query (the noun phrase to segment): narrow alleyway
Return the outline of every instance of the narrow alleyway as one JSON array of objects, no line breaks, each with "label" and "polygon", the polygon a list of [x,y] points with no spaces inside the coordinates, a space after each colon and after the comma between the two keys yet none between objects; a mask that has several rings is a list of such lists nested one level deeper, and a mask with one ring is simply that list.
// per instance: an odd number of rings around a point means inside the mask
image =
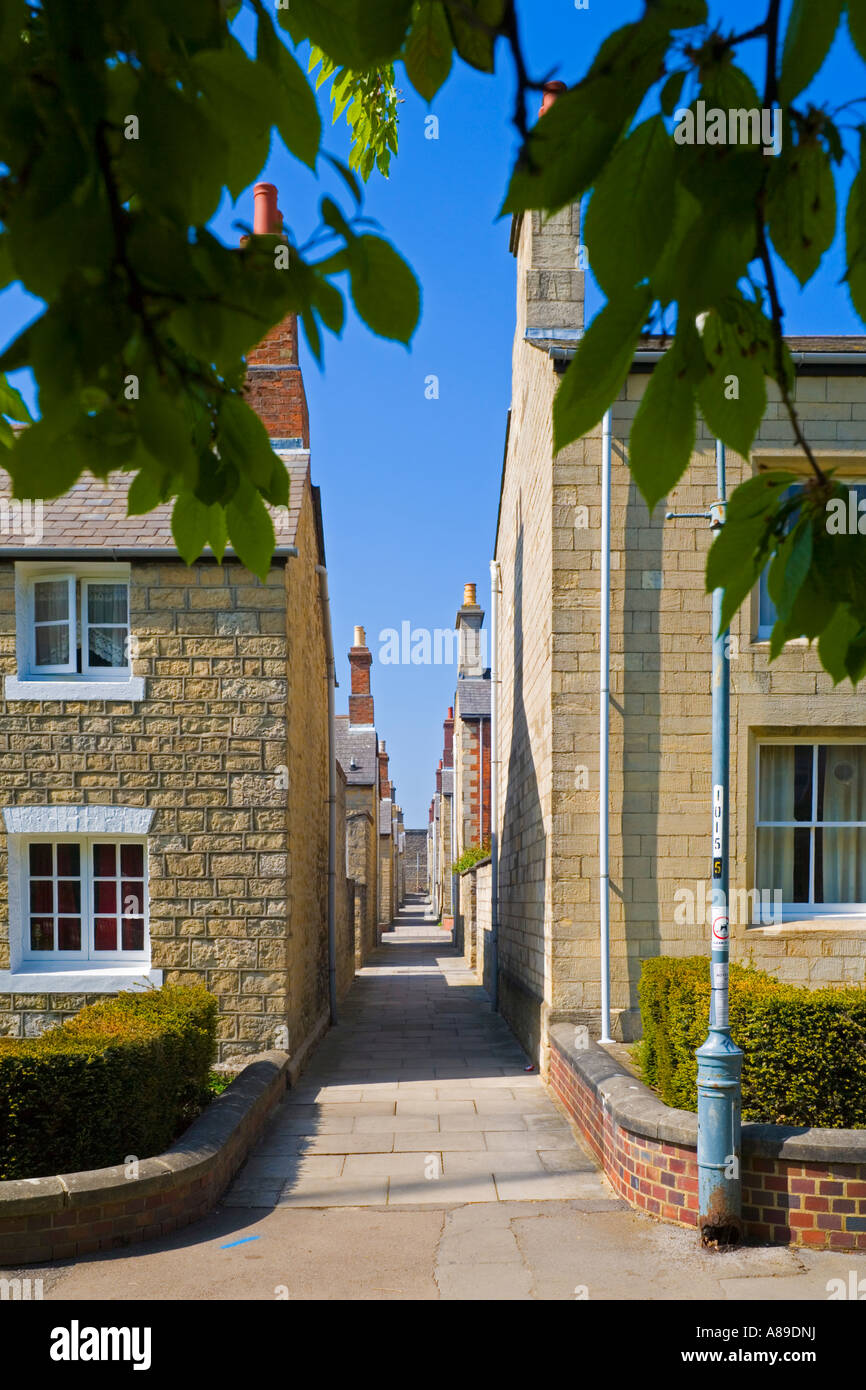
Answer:
[{"label": "narrow alleyway", "polygon": [[362,970],[340,1013],[340,1023],[324,1041],[225,1199],[227,1205],[357,1206],[369,1204],[486,1202],[507,1199],[557,1199],[583,1196],[610,1197],[594,1164],[576,1145],[569,1125],[559,1114],[537,1074],[526,1074],[528,1059],[444,934],[425,918],[423,902],[416,898],[403,910],[372,961]]},{"label": "narrow alleyway", "polygon": [[40,1271],[48,1299],[507,1299],[827,1299],[827,1281],[866,1267],[866,1257],[780,1248],[745,1248],[721,1255],[700,1250],[694,1233],[653,1222],[616,1198],[535,1073],[526,1073],[527,1058],[457,952],[415,899],[407,906],[342,1003],[339,1025],[328,1034],[217,1209],[203,1221],[162,1240]]}]

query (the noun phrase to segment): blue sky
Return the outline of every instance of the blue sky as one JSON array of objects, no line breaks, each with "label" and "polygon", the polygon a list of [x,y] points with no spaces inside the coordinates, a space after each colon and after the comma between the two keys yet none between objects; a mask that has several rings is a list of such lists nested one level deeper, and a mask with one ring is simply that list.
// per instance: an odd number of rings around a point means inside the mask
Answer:
[{"label": "blue sky", "polygon": [[[426,106],[397,69],[402,98],[399,154],[388,182],[374,174],[366,188],[364,212],[375,218],[418,274],[423,294],[422,320],[410,351],[375,338],[350,314],[342,339],[327,341],[322,372],[301,348],[310,413],[313,479],[321,488],[338,670],[338,711],[345,711],[348,692],[347,652],[355,623],[364,624],[374,657],[372,675],[377,725],[391,755],[391,773],[409,826],[424,825],[442,742],[442,720],[453,697],[454,667],[381,664],[378,658],[380,632],[408,621],[413,629],[451,627],[467,579],[477,581],[480,602],[487,608],[510,377],[515,287],[514,262],[508,251],[508,219],[496,219],[517,144],[512,126],[513,78],[508,52],[500,46],[495,77],[488,77],[458,63],[430,109],[439,119],[439,140],[425,140]],[[519,7],[530,72],[574,82],[584,73],[605,35],[641,13],[642,4],[594,0],[578,11],[573,0],[523,0]],[[780,273],[788,333],[854,333],[864,331],[839,283],[844,268],[838,244],[804,293],[783,269]],[[276,139],[263,177],[278,185],[280,208],[300,241],[313,231],[320,194],[342,195],[342,186],[324,167],[318,180],[298,165]],[[818,100],[866,95],[863,66],[842,31],[813,94]],[[14,287],[0,297],[0,342],[9,341],[38,306]],[[725,29],[744,30],[759,21],[766,5],[734,0],[722,5],[710,1],[711,18],[724,18]],[[236,240],[235,220],[252,221],[252,190],[233,207],[227,198],[212,226],[227,241]],[[345,158],[349,144],[343,123],[329,127],[326,147]],[[761,44],[743,47],[741,61],[759,82]],[[439,399],[425,399],[425,377],[439,377]],[[588,276],[587,317],[602,303]]]}]

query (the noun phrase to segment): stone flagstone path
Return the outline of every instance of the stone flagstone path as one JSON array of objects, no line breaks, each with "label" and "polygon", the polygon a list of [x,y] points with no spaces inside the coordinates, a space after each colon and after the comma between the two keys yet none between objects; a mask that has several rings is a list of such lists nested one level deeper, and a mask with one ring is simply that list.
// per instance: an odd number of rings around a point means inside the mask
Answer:
[{"label": "stone flagstone path", "polygon": [[327,1035],[222,1202],[235,1207],[287,1206],[316,1207],[417,1204],[433,1205],[611,1196],[610,1189],[535,1073],[527,1074],[528,1058],[450,943],[450,936],[426,919],[420,898],[405,907],[341,1005],[339,1024]]}]

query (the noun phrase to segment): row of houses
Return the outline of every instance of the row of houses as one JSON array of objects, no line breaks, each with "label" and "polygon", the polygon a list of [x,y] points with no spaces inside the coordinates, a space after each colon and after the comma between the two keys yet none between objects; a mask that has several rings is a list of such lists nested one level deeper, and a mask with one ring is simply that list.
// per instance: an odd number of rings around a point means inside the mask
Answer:
[{"label": "row of houses", "polygon": [[[550,1025],[567,1020],[600,1032],[603,908],[610,920],[610,997],[614,1035],[629,1041],[641,1033],[637,991],[642,962],[652,955],[710,953],[712,608],[703,581],[711,528],[700,520],[717,500],[715,441],[701,421],[688,472],[667,501],[650,516],[627,467],[630,426],[652,372],[671,344],[663,336],[642,339],[611,415],[609,590],[603,589],[603,428],[554,453],[551,422],[553,399],[584,330],[584,280],[579,207],[575,205],[549,218],[535,213],[515,218],[510,238],[517,279],[512,388],[497,518],[492,517],[490,669],[470,671],[463,652],[430,814],[430,888],[434,902],[531,1055],[546,1067]],[[810,988],[863,982],[866,959],[866,705],[862,689],[833,685],[807,640],[791,641],[773,663],[768,656],[774,609],[765,576],[733,620],[728,654],[731,682],[730,799],[731,957]],[[801,423],[819,461],[860,498],[866,494],[866,339],[859,337],[788,338],[796,370],[795,400]],[[484,843],[485,821],[466,814],[473,768],[458,751],[471,682],[492,692],[490,859],[455,876],[449,870],[465,848]],[[777,390],[768,382],[768,405],[750,458],[727,453],[727,490],[762,471],[783,468],[806,481],[806,469]],[[603,664],[602,623],[609,612],[609,668]],[[602,802],[601,745],[610,767],[607,797]],[[462,620],[482,622],[473,594]],[[602,823],[609,833],[609,864],[600,855]]]},{"label": "row of houses", "polygon": [[[204,982],[219,1000],[219,1056],[225,1061],[277,1046],[290,1050],[296,1066],[335,1015],[336,1005],[402,899],[403,826],[385,746],[375,727],[362,628],[356,629],[348,714],[333,719],[335,678],[320,490],[311,482],[308,408],[299,364],[296,319],[290,314],[248,356],[247,392],[290,479],[289,507],[272,511],[278,545],[264,583],[249,573],[229,550],[220,565],[208,550],[190,567],[181,561],[170,529],[170,505],[140,516],[127,516],[127,476],[82,477],[64,497],[24,509],[3,497],[0,569],[0,1034],[31,1035],[105,994],[172,983]],[[256,186],[255,232],[280,231],[275,188]]]}]

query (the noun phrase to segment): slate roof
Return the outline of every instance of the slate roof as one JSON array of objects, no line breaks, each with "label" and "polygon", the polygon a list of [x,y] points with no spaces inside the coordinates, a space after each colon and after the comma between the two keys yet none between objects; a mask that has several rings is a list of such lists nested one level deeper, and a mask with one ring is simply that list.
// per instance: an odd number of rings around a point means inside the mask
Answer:
[{"label": "slate roof", "polygon": [[442,795],[453,795],[453,785],[454,773],[452,768],[442,769]]},{"label": "slate roof", "polygon": [[[359,730],[351,728],[348,715],[342,715],[335,718],[335,735],[336,757],[342,768],[349,785],[376,785],[378,773],[377,748],[377,738],[375,730]],[[353,769],[351,765],[353,757],[357,766]]]},{"label": "slate roof", "polygon": [[[15,552],[37,554],[48,550],[105,552],[106,556],[140,550],[159,550],[178,554],[170,525],[172,504],[165,504],[144,515],[127,516],[127,492],[132,475],[115,471],[103,480],[86,473],[61,497],[42,501],[41,538],[35,537],[33,527],[26,524],[24,536],[15,533],[20,529],[8,520],[6,509],[0,508],[0,554]],[[309,470],[309,451],[296,451],[295,456],[284,456],[290,478],[289,509],[281,511],[271,508],[278,550],[295,544],[303,489]],[[0,501],[11,501],[11,477],[0,469]],[[25,523],[30,514],[24,509]],[[34,544],[25,544],[29,536]]]},{"label": "slate roof", "polygon": [[463,719],[490,716],[490,699],[491,683],[489,678],[465,677],[457,680],[455,703],[455,715]]},{"label": "slate roof", "polygon": [[382,798],[379,804],[379,831],[380,835],[390,835],[392,830],[392,800],[389,798]]}]

